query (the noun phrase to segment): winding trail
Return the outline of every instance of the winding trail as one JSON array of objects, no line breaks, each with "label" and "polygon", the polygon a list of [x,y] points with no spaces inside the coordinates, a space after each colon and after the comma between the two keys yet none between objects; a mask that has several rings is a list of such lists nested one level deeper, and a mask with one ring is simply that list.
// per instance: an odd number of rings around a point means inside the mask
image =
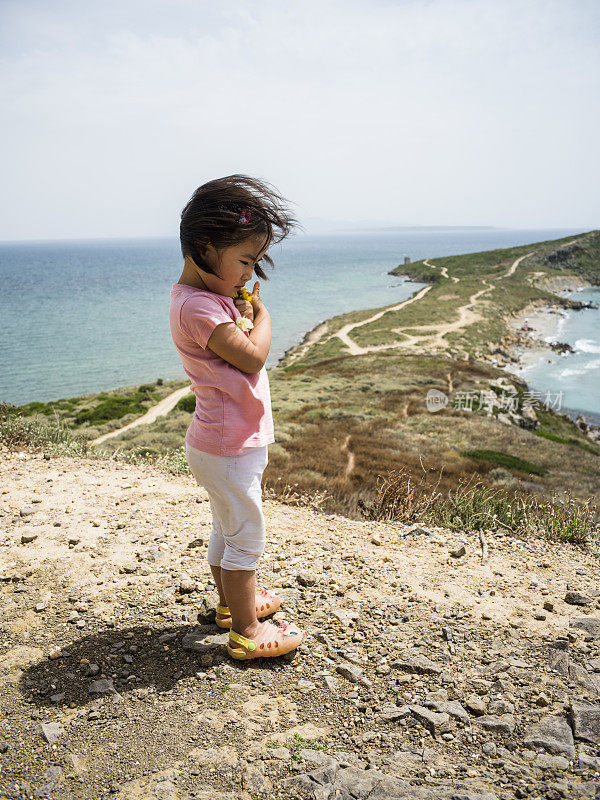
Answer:
[{"label": "winding trail", "polygon": [[[466,303],[458,308],[458,320],[444,324],[435,324],[391,329],[395,333],[404,337],[401,341],[382,345],[362,347],[352,340],[349,334],[353,329],[372,322],[378,319],[388,312],[399,310],[407,305],[420,299],[433,287],[429,285],[407,300],[397,305],[378,312],[369,318],[357,323],[350,323],[332,335],[339,337],[352,355],[360,355],[381,350],[409,347],[426,344],[434,350],[438,348],[445,348],[450,345],[444,337],[449,333],[464,328],[482,319],[482,314],[475,310],[475,306],[481,296],[496,288],[494,283],[481,279],[486,286],[471,295]],[[521,261],[532,255],[533,251],[516,259],[504,275],[498,277],[498,281],[507,278],[514,273]],[[445,267],[439,267],[446,278],[450,277],[457,284],[460,279],[453,276],[449,276]],[[429,335],[414,335],[411,331],[436,331]],[[431,267],[437,267],[426,259],[423,263]]]},{"label": "winding trail", "polygon": [[188,386],[175,391],[162,400],[157,404],[149,409],[145,414],[128,424],[118,429],[102,435],[88,443],[94,445],[98,445],[109,439],[117,436],[128,430],[144,424],[151,424],[160,416],[165,416],[175,407],[178,402],[190,392],[190,387]]}]

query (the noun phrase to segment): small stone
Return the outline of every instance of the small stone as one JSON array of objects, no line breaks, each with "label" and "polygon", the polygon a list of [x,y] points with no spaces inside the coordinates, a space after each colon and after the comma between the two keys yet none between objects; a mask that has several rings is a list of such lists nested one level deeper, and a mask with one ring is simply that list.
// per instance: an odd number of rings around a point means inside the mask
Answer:
[{"label": "small stone", "polygon": [[42,602],[35,604],[34,610],[38,613],[42,612],[42,611],[46,610],[47,606],[47,604],[43,602]]},{"label": "small stone", "polygon": [[514,714],[515,708],[514,704],[504,700],[500,699],[490,701],[488,705],[488,713],[493,715]]},{"label": "small stone", "polygon": [[371,543],[375,545],[380,546],[382,545],[382,539],[380,535],[378,534],[373,534],[371,538]]},{"label": "small stone", "polygon": [[274,758],[283,761],[287,761],[291,759],[291,753],[287,748],[283,747],[274,748],[269,751],[273,759]]},{"label": "small stone", "polygon": [[47,743],[51,744],[55,743],[58,738],[64,733],[64,728],[59,722],[50,722],[48,723],[38,723],[37,729]]},{"label": "small stone", "polygon": [[592,705],[575,701],[572,701],[569,715],[573,729],[574,736],[579,739],[583,739],[598,745],[600,745],[600,704],[596,704]]},{"label": "small stone", "polygon": [[67,541],[69,546],[74,546],[80,543],[81,539],[77,536],[69,536]]},{"label": "small stone", "polygon": [[[569,767],[569,761],[564,756],[556,756],[545,754],[537,754],[533,764],[542,769],[563,770],[567,770]],[[560,793],[559,797],[564,797],[564,794]]]},{"label": "small stone", "polygon": [[515,720],[513,716],[508,714],[503,716],[485,715],[476,718],[474,721],[487,730],[498,733],[508,735],[512,735],[515,727]]},{"label": "small stone", "polygon": [[543,605],[544,610],[548,611],[549,612],[553,612],[554,610],[554,604],[550,601],[545,601]]},{"label": "small stone", "polygon": [[450,552],[451,557],[455,558],[459,558],[465,555],[466,553],[466,549],[464,545],[460,545],[452,550]]},{"label": "small stone", "polygon": [[100,520],[96,519],[95,519],[91,521],[92,526],[95,527],[100,527],[101,525],[101,524]]},{"label": "small stone", "polygon": [[542,691],[536,698],[536,705],[539,707],[546,707],[550,705],[550,700]]},{"label": "small stone", "polygon": [[574,618],[569,621],[569,627],[572,628],[582,630],[593,639],[600,639],[600,619],[595,617],[581,617],[577,618]]},{"label": "small stone", "polygon": [[307,573],[301,573],[303,574],[298,574],[296,578],[298,583],[302,586],[307,587],[312,586],[316,584],[316,580],[315,576]]},{"label": "small stone", "polygon": [[24,508],[20,509],[19,514],[21,518],[25,518],[35,513],[36,512],[36,508]]},{"label": "small stone", "polygon": [[410,705],[409,708],[414,717],[435,737],[437,733],[446,732],[449,726],[450,716],[446,713],[440,713],[432,711],[422,706],[416,705]]},{"label": "small stone", "polygon": [[88,693],[109,694],[116,693],[113,684],[113,680],[104,678],[93,681],[88,688]]},{"label": "small stone", "polygon": [[33,542],[39,536],[35,533],[22,533],[21,536],[21,543],[23,544],[27,544]]},{"label": "small stone", "polygon": [[487,741],[482,746],[482,751],[490,757],[495,757],[497,750],[497,745],[491,741]]},{"label": "small stone", "polygon": [[401,654],[399,658],[391,663],[391,667],[406,672],[416,674],[423,674],[440,675],[442,668],[437,665],[424,655],[417,649],[411,649],[406,652]]},{"label": "small stone", "polygon": [[540,747],[553,754],[562,754],[573,760],[575,756],[575,752],[573,740],[573,734],[567,720],[561,716],[549,716],[543,718],[528,729],[523,740],[526,746]]},{"label": "small stone", "polygon": [[467,698],[465,699],[464,704],[468,710],[472,712],[476,716],[481,716],[486,713],[487,705],[484,699],[477,695],[472,694]]},{"label": "small stone", "polygon": [[591,599],[583,594],[573,591],[568,591],[565,596],[564,601],[569,604],[576,605],[587,605],[591,603]]},{"label": "small stone", "polygon": [[350,664],[341,664],[336,666],[336,671],[340,674],[345,677],[349,680],[354,683],[358,683],[363,675],[364,670],[360,667]]},{"label": "small stone", "polygon": [[411,715],[411,711],[410,707],[406,705],[400,706],[391,704],[387,705],[384,705],[379,715],[381,719],[389,721],[397,721],[406,718]]}]

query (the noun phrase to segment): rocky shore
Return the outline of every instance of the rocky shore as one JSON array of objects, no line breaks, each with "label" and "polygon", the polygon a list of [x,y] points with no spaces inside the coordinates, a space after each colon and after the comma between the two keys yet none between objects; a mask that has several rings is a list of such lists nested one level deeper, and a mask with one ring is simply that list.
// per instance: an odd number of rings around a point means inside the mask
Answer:
[{"label": "rocky shore", "polygon": [[3,450],[0,454],[0,584],[2,588],[0,655],[2,726],[0,741],[0,796],[7,798],[205,800],[283,798],[402,800],[511,800],[515,798],[598,798],[600,794],[600,581],[598,554],[566,543],[516,539],[499,531],[474,534],[380,522],[360,523],[265,498],[268,542],[257,573],[260,584],[277,587],[285,600],[275,618],[298,621],[306,636],[294,658],[232,662],[223,647],[227,634],[214,625],[215,594],[205,556],[211,517],[206,495],[189,477],[166,474],[153,467]]}]

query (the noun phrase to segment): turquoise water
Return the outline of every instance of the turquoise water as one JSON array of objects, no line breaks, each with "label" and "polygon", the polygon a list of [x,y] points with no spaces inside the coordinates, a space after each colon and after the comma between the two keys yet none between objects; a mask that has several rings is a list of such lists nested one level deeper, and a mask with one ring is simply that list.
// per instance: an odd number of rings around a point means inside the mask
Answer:
[{"label": "turquoise water", "polygon": [[[0,243],[0,401],[21,404],[35,400],[46,401],[151,381],[185,377],[171,339],[168,318],[170,288],[181,275],[182,259],[177,239],[116,239],[112,240],[13,242]],[[261,295],[272,317],[272,346],[266,366],[275,366],[287,349],[301,341],[305,333],[327,318],[353,310],[378,307],[403,300],[423,286],[387,274],[409,255],[414,262],[423,258],[482,251],[564,237],[581,231],[573,229],[547,230],[488,229],[409,230],[329,235],[297,235],[270,249],[276,269],[265,268],[270,280],[261,282]],[[597,341],[598,335],[583,331],[580,337]]]},{"label": "turquoise water", "polygon": [[553,352],[543,356],[535,363],[519,371],[519,375],[531,386],[542,392],[550,391],[553,398],[569,409],[582,411],[591,423],[600,424],[600,288],[593,287],[570,292],[560,292],[561,296],[584,302],[591,301],[598,304],[598,309],[563,310],[559,318],[555,331],[544,339],[549,342],[562,342],[570,344],[576,352],[563,355]]}]

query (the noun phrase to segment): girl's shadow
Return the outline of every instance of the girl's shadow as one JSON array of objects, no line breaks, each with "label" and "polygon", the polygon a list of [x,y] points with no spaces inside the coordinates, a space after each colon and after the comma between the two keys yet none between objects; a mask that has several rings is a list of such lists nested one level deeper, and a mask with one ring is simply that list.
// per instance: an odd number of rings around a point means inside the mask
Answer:
[{"label": "girl's shadow", "polygon": [[99,697],[129,694],[140,688],[149,688],[158,692],[170,691],[182,678],[197,677],[198,672],[210,674],[211,667],[227,664],[242,673],[249,669],[260,673],[257,677],[264,683],[270,683],[271,673],[279,671],[292,659],[297,651],[279,658],[262,658],[246,661],[236,661],[226,653],[228,631],[220,628],[199,615],[199,623],[192,627],[183,625],[160,629],[144,626],[108,630],[90,634],[66,646],[59,658],[47,658],[24,669],[19,681],[19,688],[23,695],[38,706],[73,707],[84,705]]}]

